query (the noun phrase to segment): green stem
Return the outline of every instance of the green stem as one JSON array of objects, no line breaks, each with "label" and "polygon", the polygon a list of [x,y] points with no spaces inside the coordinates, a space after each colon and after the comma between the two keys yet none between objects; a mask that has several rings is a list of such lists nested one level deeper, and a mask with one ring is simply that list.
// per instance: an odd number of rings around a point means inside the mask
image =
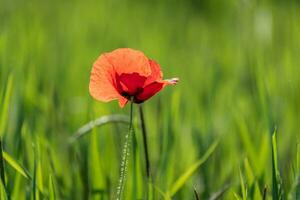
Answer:
[{"label": "green stem", "polygon": [[130,154],[130,147],[132,140],[132,135],[133,129],[132,125],[133,113],[133,101],[130,101],[130,117],[129,128],[128,132],[125,137],[125,141],[124,146],[122,150],[121,166],[120,173],[119,184],[117,190],[117,200],[121,200],[123,196],[123,193],[125,185],[126,176],[127,174],[128,162]]},{"label": "green stem", "polygon": [[146,172],[147,178],[149,181],[150,177],[150,168],[149,155],[148,150],[147,133],[145,123],[144,115],[142,107],[142,105],[139,106],[139,111],[141,123],[142,132],[144,148],[145,160],[146,168]]}]

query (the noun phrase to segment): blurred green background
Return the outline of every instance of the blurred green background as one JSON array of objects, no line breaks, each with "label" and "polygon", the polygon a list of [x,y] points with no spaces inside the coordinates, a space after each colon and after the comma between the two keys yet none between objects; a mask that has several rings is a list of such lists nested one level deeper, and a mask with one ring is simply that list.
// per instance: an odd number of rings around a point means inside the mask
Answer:
[{"label": "blurred green background", "polygon": [[[285,198],[294,199],[299,187],[299,163],[297,164],[297,142],[299,137],[300,101],[300,6],[298,1],[289,0],[283,1],[231,0],[227,1],[211,0],[146,1],[130,0],[64,0],[41,1],[37,0],[0,0],[0,131],[4,150],[32,175],[36,174],[34,181],[25,178],[5,162],[6,186],[13,199],[30,199],[34,196],[47,200],[55,190],[56,199],[111,199],[115,192],[119,176],[121,149],[128,125],[113,124],[94,129],[90,134],[69,145],[68,140],[77,129],[91,120],[109,114],[129,114],[129,106],[121,110],[116,101],[109,103],[97,102],[90,97],[88,89],[90,71],[93,63],[100,54],[122,47],[128,47],[140,50],[160,63],[165,78],[180,77],[180,83],[173,87],[168,87],[144,104],[148,132],[150,159],[155,186],[152,190],[152,199],[164,199],[163,195],[181,175],[199,159],[214,141],[219,140],[219,145],[207,161],[197,169],[172,198],[177,199],[194,199],[194,187],[201,199],[208,199],[217,192],[225,191],[222,200],[243,197],[239,169],[246,188],[248,199],[261,199],[266,185],[268,199],[272,199],[272,167],[271,134],[277,129],[278,164]],[[141,132],[138,126],[138,117],[135,111],[137,146],[137,164],[131,158],[125,193],[127,199],[145,199],[144,163],[142,151]],[[38,185],[38,193],[33,191],[33,181]]]}]

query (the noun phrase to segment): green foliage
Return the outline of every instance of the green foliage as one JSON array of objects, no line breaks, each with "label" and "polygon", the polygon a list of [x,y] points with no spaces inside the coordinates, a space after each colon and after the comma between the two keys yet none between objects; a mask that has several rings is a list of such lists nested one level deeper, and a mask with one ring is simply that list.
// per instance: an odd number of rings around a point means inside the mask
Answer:
[{"label": "green foliage", "polygon": [[166,193],[167,195],[171,196],[171,197],[175,195],[178,190],[182,188],[184,185],[197,170],[210,156],[214,151],[218,144],[218,140],[217,142],[214,142],[205,153],[202,158],[201,158],[188,168],[177,180],[173,183],[171,187]]},{"label": "green foliage", "polygon": [[3,151],[3,157],[5,161],[19,173],[24,177],[27,179],[31,179],[30,175],[29,174],[26,169],[25,169],[19,164],[18,163],[18,162],[13,159],[10,155]]},{"label": "green foliage", "polygon": [[[142,50],[146,55],[160,63],[165,78],[180,77],[178,86],[165,88],[143,105],[148,133],[150,163],[152,180],[149,184],[146,179],[141,130],[136,116],[134,120],[135,130],[124,192],[124,199],[186,199],[195,199],[195,190],[200,199],[299,199],[300,161],[299,139],[300,65],[299,49],[300,43],[300,5],[296,0],[276,1],[252,1],[180,0],[175,2],[162,0],[147,1],[125,0],[75,0],[69,1],[51,0],[0,0],[0,133],[3,149],[3,176],[5,181],[0,184],[0,199],[85,199],[106,200],[115,198],[118,183],[122,148],[128,124],[129,106],[119,109],[117,102],[103,103],[97,102],[90,97],[88,87],[90,71],[93,63],[99,54],[120,47],[129,47]],[[269,137],[276,124],[278,133]],[[220,140],[217,148],[208,145]]]}]

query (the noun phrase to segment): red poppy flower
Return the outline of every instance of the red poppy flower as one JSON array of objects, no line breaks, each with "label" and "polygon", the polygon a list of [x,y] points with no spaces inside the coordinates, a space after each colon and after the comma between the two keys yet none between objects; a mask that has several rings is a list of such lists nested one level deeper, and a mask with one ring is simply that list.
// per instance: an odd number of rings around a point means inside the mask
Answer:
[{"label": "red poppy flower", "polygon": [[115,99],[119,99],[119,106],[124,107],[129,100],[132,99],[134,103],[141,103],[148,99],[154,95],[167,85],[173,85],[177,83],[178,79],[162,80],[163,75],[159,65],[155,61],[148,58],[140,51],[135,50],[128,48],[120,48],[122,49],[117,49],[109,53],[102,54],[95,62],[91,72],[89,88],[91,95],[97,100],[107,102]]}]

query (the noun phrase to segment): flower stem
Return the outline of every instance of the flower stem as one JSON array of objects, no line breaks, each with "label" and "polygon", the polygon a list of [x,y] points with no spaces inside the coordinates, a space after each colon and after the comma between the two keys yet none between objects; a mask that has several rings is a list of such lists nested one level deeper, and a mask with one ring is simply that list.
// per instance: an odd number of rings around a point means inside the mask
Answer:
[{"label": "flower stem", "polygon": [[122,151],[121,166],[120,173],[119,184],[117,190],[117,200],[121,200],[123,195],[123,191],[125,186],[126,175],[127,175],[128,162],[130,154],[130,147],[132,140],[133,129],[132,125],[133,113],[133,101],[130,101],[130,114],[129,129],[125,137],[125,142]]},{"label": "flower stem", "polygon": [[143,138],[144,150],[146,166],[146,172],[147,178],[149,181],[150,177],[150,164],[149,159],[148,148],[147,135],[145,123],[144,115],[142,107],[142,105],[139,106],[139,111],[141,123],[142,133]]}]

